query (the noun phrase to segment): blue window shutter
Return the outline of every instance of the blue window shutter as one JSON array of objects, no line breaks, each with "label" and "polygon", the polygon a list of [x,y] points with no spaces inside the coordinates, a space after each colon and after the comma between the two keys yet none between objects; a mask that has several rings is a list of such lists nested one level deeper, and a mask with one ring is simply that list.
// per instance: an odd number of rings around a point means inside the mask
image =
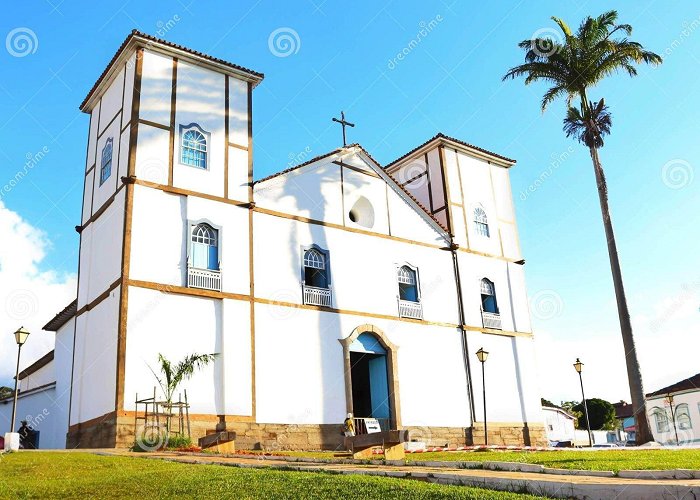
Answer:
[{"label": "blue window shutter", "polygon": [[218,246],[208,246],[208,264],[207,269],[212,270],[219,270],[218,253]]}]

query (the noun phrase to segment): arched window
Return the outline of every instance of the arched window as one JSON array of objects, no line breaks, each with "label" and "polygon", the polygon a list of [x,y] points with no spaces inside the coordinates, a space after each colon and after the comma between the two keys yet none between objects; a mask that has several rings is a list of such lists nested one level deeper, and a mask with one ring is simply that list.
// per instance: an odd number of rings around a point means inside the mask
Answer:
[{"label": "arched window", "polygon": [[488,223],[488,219],[485,211],[482,206],[477,206],[474,210],[474,219],[475,227],[477,234],[487,237],[490,237],[490,233]]},{"label": "arched window", "polygon": [[495,291],[495,287],[493,282],[486,278],[483,278],[480,283],[481,293],[482,311],[485,312],[497,314],[498,310]]},{"label": "arched window", "polygon": [[197,124],[192,124],[187,127],[181,127],[181,163],[187,165],[203,169],[207,169],[207,139],[209,134],[203,131]]},{"label": "arched window", "polygon": [[305,251],[303,259],[304,275],[304,285],[319,288],[328,288],[329,284],[326,255],[315,248],[312,248]]},{"label": "arched window", "polygon": [[398,269],[399,298],[406,301],[415,302],[419,302],[418,289],[418,283],[416,271],[405,265]]},{"label": "arched window", "polygon": [[653,411],[653,415],[654,415],[657,432],[661,433],[670,431],[669,430],[668,414],[662,409],[657,407]]},{"label": "arched window", "polygon": [[679,429],[684,430],[688,430],[692,428],[690,413],[688,404],[680,404],[676,407],[675,412],[676,422]]},{"label": "arched window", "polygon": [[110,177],[111,173],[112,160],[113,146],[113,139],[109,138],[106,142],[102,150],[101,158],[100,171],[100,186]]},{"label": "arched window", "polygon": [[218,233],[218,231],[205,223],[200,223],[193,226],[191,234],[191,266],[197,268],[211,270],[219,270]]}]

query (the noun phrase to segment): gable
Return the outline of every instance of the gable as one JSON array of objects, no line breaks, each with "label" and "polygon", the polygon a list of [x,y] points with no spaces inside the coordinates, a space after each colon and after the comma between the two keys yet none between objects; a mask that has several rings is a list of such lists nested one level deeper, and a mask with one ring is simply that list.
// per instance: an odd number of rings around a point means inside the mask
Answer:
[{"label": "gable", "polygon": [[269,177],[257,182],[254,187],[256,206],[267,209],[359,230],[372,232],[435,244],[444,244],[446,240],[446,230],[433,220],[411,196],[395,183],[367,153],[358,146],[352,146],[334,152],[278,175]]}]

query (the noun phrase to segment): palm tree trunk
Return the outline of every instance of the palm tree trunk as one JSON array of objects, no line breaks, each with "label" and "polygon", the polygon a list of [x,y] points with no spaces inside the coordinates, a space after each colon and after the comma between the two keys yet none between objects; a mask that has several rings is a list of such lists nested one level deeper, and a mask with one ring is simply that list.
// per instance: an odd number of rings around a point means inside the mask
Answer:
[{"label": "palm tree trunk", "polygon": [[613,281],[616,297],[619,320],[625,354],[626,365],[629,385],[636,424],[636,441],[638,445],[646,443],[653,440],[645,407],[645,397],[642,380],[626,298],[621,272],[617,248],[609,210],[607,185],[604,173],[596,147],[589,147],[591,157],[593,162],[606,238]]}]

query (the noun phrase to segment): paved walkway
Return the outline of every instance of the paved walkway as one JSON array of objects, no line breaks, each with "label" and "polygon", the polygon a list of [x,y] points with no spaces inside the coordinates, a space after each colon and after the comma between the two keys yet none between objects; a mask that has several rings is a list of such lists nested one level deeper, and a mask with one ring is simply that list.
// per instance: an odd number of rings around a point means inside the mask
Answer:
[{"label": "paved walkway", "polygon": [[128,456],[149,459],[156,459],[195,464],[209,464],[253,468],[267,468],[313,472],[328,472],[416,479],[444,484],[472,486],[495,490],[523,492],[557,498],[602,499],[691,499],[700,498],[700,479],[646,479],[548,474],[532,472],[515,472],[479,469],[466,469],[409,465],[388,465],[325,463],[306,461],[290,461],[279,457],[225,456],[198,454],[186,454],[173,452],[139,453],[117,450],[94,450],[97,454]]}]

